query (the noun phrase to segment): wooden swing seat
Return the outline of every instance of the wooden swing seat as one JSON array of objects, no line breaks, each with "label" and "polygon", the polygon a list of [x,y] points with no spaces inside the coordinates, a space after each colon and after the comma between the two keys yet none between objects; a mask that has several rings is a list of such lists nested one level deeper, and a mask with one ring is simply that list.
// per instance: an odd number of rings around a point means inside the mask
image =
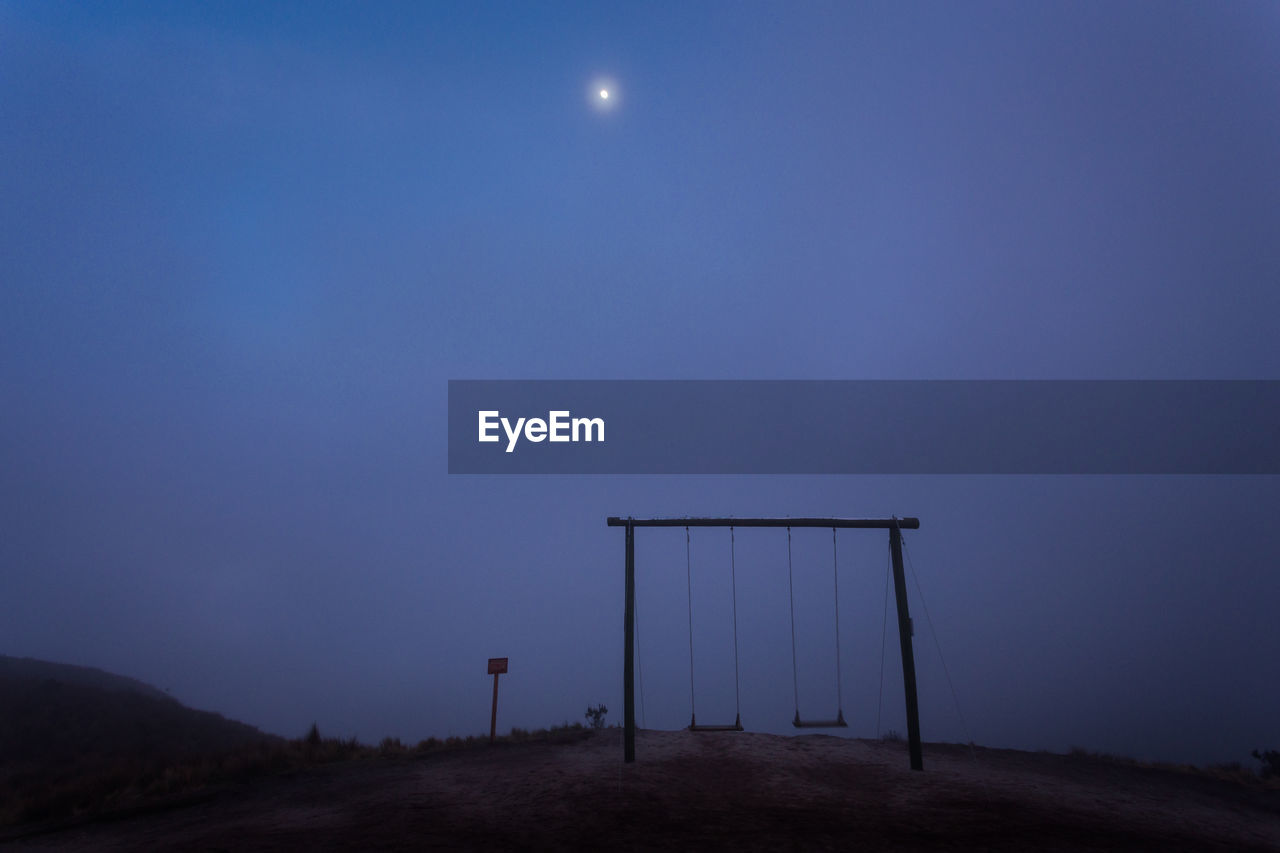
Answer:
[{"label": "wooden swing seat", "polygon": [[692,732],[713,732],[736,731],[738,732],[745,731],[740,721],[740,717],[736,718],[734,724],[706,724],[700,725],[696,723],[696,717],[691,719],[688,730]]},{"label": "wooden swing seat", "polygon": [[815,721],[802,721],[797,711],[797,713],[793,721],[793,726],[797,728],[847,728],[848,726],[843,717],[842,711],[840,711],[835,720]]}]

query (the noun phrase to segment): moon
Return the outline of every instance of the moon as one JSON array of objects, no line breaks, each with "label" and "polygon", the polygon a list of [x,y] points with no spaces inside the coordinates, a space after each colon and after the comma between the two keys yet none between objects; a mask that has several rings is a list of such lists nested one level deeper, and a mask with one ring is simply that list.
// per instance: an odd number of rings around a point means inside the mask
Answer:
[{"label": "moon", "polygon": [[620,109],[625,98],[625,94],[617,84],[617,79],[611,74],[598,74],[591,78],[589,85],[583,93],[590,107],[594,111],[602,114],[615,112]]}]

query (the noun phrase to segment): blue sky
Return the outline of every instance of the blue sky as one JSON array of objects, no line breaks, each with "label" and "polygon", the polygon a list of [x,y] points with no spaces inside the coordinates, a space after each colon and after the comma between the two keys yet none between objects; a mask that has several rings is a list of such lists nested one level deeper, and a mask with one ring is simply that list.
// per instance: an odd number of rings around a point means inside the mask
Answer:
[{"label": "blue sky", "polygon": [[[606,515],[919,515],[923,526],[908,541],[973,738],[997,746],[1094,748],[1188,760],[1246,760],[1249,748],[1274,748],[1280,692],[1262,676],[1280,653],[1267,602],[1277,599],[1274,477],[452,477],[446,474],[446,381],[465,378],[1277,378],[1274,318],[1280,315],[1280,14],[1265,3],[877,4],[327,4],[103,5],[0,3],[0,506],[8,520],[0,551],[0,651],[100,666],[155,682],[186,701],[291,735],[309,724],[370,739],[481,731],[486,721],[485,657],[511,655],[501,723],[531,726],[577,718],[588,701],[620,708],[621,532],[604,528]],[[656,540],[640,582],[648,722],[678,727],[687,720],[684,592],[671,540]],[[786,731],[790,655],[777,642],[777,543],[760,534],[747,555],[752,729]],[[884,543],[851,541],[847,606],[876,628]],[[866,691],[878,665],[879,637],[849,628],[844,689],[859,700],[854,734],[873,734]],[[925,738],[964,739],[941,673],[919,636]],[[707,574],[709,679],[723,660],[723,599]],[[600,114],[587,95],[600,75],[616,80],[617,109]]]}]

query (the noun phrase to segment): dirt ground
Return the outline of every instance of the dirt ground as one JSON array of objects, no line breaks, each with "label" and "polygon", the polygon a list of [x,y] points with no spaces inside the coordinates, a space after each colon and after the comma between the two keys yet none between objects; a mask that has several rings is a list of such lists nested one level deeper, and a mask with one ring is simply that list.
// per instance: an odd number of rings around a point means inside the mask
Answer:
[{"label": "dirt ground", "polygon": [[925,744],[925,772],[909,771],[905,745],[815,735],[791,737],[762,734],[641,731],[637,738],[637,763],[622,764],[620,729],[610,729],[573,743],[525,743],[318,767],[220,790],[183,805],[16,838],[4,846],[16,850],[572,849],[747,850],[1280,850],[1280,792],[1180,771],[1146,768],[1079,757]]}]

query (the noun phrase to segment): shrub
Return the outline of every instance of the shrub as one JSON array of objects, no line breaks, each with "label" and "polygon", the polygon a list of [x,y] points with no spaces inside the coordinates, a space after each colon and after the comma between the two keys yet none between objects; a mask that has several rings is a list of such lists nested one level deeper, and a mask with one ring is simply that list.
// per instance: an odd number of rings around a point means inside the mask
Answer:
[{"label": "shrub", "polygon": [[1274,750],[1259,751],[1255,749],[1251,753],[1253,757],[1263,764],[1260,773],[1263,779],[1268,778],[1280,777],[1280,751]]},{"label": "shrub", "polygon": [[608,710],[605,705],[600,704],[596,706],[588,706],[584,716],[589,720],[592,728],[597,729],[603,728],[605,724],[605,716]]}]

